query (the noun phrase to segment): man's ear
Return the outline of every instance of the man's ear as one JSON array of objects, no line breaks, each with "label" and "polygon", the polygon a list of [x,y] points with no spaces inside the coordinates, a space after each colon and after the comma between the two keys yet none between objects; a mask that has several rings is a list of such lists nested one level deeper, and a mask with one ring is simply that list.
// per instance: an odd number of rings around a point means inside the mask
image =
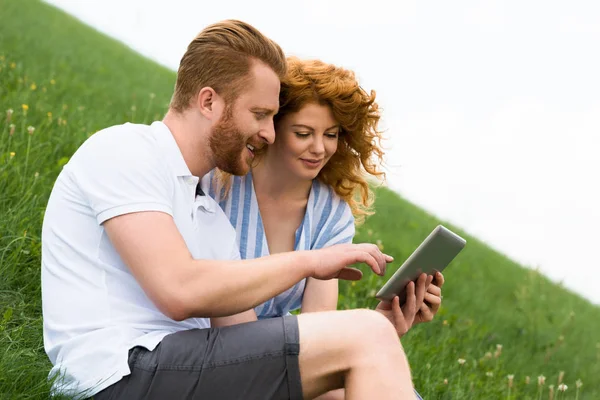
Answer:
[{"label": "man's ear", "polygon": [[217,93],[210,87],[203,87],[199,92],[196,99],[196,106],[200,113],[208,119],[211,120],[215,117],[215,111],[214,107],[218,97]]}]

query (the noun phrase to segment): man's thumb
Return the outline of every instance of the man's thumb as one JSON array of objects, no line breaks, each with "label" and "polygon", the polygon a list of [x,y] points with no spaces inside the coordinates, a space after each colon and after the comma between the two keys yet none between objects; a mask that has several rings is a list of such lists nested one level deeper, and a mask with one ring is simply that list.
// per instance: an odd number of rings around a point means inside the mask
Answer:
[{"label": "man's thumb", "polygon": [[346,267],[339,271],[340,272],[337,278],[339,279],[352,281],[356,281],[361,279],[363,274],[360,270],[353,268]]}]

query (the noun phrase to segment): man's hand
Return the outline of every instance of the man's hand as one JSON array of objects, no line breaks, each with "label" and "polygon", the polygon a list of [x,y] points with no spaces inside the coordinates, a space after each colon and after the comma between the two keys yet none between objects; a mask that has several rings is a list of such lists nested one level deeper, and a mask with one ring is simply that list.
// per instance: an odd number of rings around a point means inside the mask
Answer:
[{"label": "man's hand", "polygon": [[442,273],[436,272],[434,279],[430,285],[429,285],[425,294],[424,301],[414,319],[413,326],[419,323],[431,321],[438,311],[441,305],[442,300],[441,289],[445,281]]},{"label": "man's hand", "polygon": [[413,326],[418,313],[424,304],[424,299],[426,296],[428,285],[429,287],[434,277],[422,273],[419,277],[416,284],[411,281],[406,288],[406,300],[402,307],[400,307],[400,301],[398,296],[395,296],[391,302],[383,301],[378,304],[376,310],[386,317],[394,326],[400,338]]},{"label": "man's hand", "polygon": [[387,264],[393,261],[393,257],[382,253],[376,244],[361,243],[363,244],[340,244],[317,250],[312,250],[307,252],[312,259],[311,266],[314,266],[312,270],[311,276],[317,279],[325,280],[334,278],[348,280],[359,280],[362,276],[362,272],[354,268],[348,268],[348,266],[359,262],[367,264],[377,275],[384,276]]}]

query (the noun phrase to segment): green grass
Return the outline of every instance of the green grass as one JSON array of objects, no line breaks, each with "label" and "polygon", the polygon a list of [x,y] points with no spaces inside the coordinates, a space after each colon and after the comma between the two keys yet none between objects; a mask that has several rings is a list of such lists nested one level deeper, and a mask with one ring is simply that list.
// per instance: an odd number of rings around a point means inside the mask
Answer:
[{"label": "green grass", "polygon": [[[145,122],[160,118],[166,110],[176,74],[136,54],[123,45],[96,32],[48,5],[32,1],[0,0],[0,374],[0,398],[49,398],[49,384],[46,379],[50,364],[43,350],[40,290],[40,234],[44,208],[55,178],[72,153],[89,135],[104,127],[126,121]],[[555,394],[555,398],[577,398],[576,380],[584,382],[578,394],[579,399],[598,399],[600,393],[600,309],[548,280],[537,272],[523,268],[468,235],[468,246],[447,271],[443,306],[434,322],[416,327],[402,340],[412,366],[416,386],[426,398],[452,399],[491,398],[548,399],[550,385],[556,386],[561,370],[569,390]],[[377,193],[377,213],[360,228],[356,241],[380,241],[387,251],[402,261],[439,221],[391,192],[381,188]],[[384,279],[367,273],[362,282],[341,284],[340,308],[373,307],[372,296]],[[539,397],[537,380],[543,374],[547,379]],[[514,375],[514,382],[509,394],[507,375]],[[8,108],[14,110],[9,122],[5,112]],[[496,353],[497,343],[503,346],[501,354]],[[526,375],[532,380],[525,385]],[[35,127],[30,135],[28,126]]]}]

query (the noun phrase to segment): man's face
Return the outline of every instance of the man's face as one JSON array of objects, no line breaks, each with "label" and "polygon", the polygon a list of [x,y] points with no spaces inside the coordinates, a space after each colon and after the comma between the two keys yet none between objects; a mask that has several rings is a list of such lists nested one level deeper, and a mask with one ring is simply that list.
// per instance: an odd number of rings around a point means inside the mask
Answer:
[{"label": "man's face", "polygon": [[274,142],[275,136],[273,124],[273,117],[279,108],[279,99],[280,81],[274,71],[262,63],[254,61],[250,72],[251,78],[245,88],[240,89],[240,95],[233,100],[233,104],[228,104],[221,117],[214,127],[210,140],[210,147],[215,159],[216,166],[223,171],[236,175],[244,175],[248,173],[256,152],[265,146]]}]

